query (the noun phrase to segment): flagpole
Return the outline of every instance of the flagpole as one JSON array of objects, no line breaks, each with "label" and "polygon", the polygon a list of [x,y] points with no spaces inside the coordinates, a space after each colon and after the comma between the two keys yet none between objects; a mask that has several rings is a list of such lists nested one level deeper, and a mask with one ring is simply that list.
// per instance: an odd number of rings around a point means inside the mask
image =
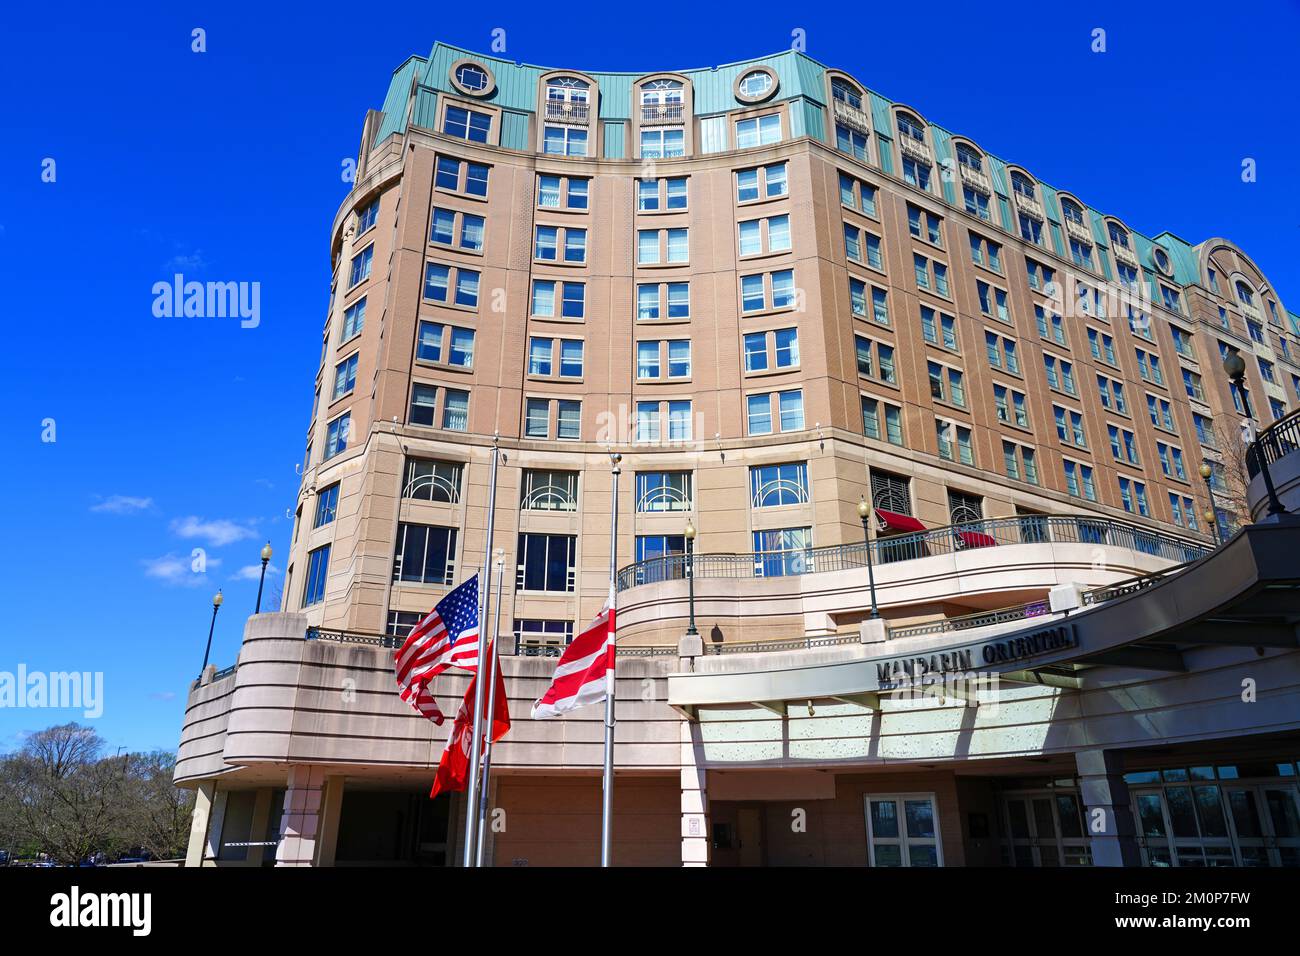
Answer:
[{"label": "flagpole", "polygon": [[493,437],[483,577],[480,581],[480,601],[478,649],[475,679],[474,707],[471,720],[472,738],[466,801],[463,866],[467,868],[475,866],[475,810],[477,803],[482,733],[480,723],[482,716],[484,686],[483,678],[487,656],[487,643],[484,632],[491,605],[491,569],[499,448],[499,431]]},{"label": "flagpole", "polygon": [[478,813],[478,834],[476,866],[482,867],[484,862],[486,835],[486,824],[489,807],[489,783],[493,742],[492,738],[495,721],[497,674],[499,667],[499,651],[498,642],[500,633],[501,597],[504,572],[504,553],[498,549],[495,562],[497,579],[494,609],[490,671],[491,681],[489,687],[487,712],[488,730],[484,744],[482,775]]},{"label": "flagpole", "polygon": [[[613,758],[615,723],[615,677],[613,668],[606,670],[606,695],[603,782],[602,830],[601,837],[601,867],[609,867],[611,862],[612,801],[613,795]],[[616,627],[616,595],[618,494],[621,454],[611,453],[612,490],[611,495],[611,533],[609,589],[609,611],[611,623]]]}]

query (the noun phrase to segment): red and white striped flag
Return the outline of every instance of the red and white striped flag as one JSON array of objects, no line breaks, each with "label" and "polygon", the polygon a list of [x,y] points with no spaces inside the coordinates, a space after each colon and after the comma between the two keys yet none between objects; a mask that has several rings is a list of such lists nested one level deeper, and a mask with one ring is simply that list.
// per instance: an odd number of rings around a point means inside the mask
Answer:
[{"label": "red and white striped flag", "polygon": [[476,670],[479,638],[478,605],[478,575],[475,574],[450,592],[436,604],[433,610],[414,626],[395,657],[395,674],[400,696],[422,715],[441,725],[444,717],[428,688],[431,679],[452,666],[471,671]]},{"label": "red and white striped flag", "polygon": [[593,623],[568,645],[558,662],[551,684],[541,698],[534,703],[531,712],[532,719],[543,719],[561,715],[578,708],[605,700],[611,691],[615,662],[615,611],[608,602]]},{"label": "red and white striped flag", "polygon": [[[433,798],[442,792],[463,792],[467,786],[473,734],[471,715],[475,694],[476,675],[470,682],[439,762],[429,797]],[[495,711],[492,718],[491,742],[498,741],[511,727],[507,698],[502,674],[499,665],[494,669],[496,682]],[[483,734],[486,738],[488,697],[483,695]],[[489,645],[489,656],[497,651],[494,645]]]}]

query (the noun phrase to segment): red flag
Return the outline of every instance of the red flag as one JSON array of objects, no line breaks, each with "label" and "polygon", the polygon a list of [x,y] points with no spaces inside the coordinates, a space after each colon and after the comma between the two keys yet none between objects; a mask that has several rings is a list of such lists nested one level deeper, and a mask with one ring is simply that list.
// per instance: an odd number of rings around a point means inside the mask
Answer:
[{"label": "red flag", "polygon": [[604,701],[608,695],[615,664],[615,610],[607,603],[593,623],[566,647],[557,665],[551,685],[533,705],[531,715],[533,719],[550,718],[596,702]]},{"label": "red flag", "polygon": [[[438,766],[429,798],[435,797],[442,792],[461,792],[466,790],[473,734],[470,717],[472,711],[477,673],[470,683],[458,712]],[[498,660],[496,668],[496,691],[495,712],[492,722],[492,742],[498,741],[510,728],[510,719],[503,677]],[[484,716],[487,709],[487,694],[483,701]],[[496,649],[493,643],[488,650],[489,654],[494,654]]]}]

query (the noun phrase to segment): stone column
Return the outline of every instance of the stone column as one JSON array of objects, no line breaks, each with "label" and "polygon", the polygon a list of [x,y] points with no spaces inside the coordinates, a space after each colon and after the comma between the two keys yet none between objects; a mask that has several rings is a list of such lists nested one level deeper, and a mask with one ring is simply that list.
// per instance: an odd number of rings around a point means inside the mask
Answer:
[{"label": "stone column", "polygon": [[324,867],[334,867],[344,788],[344,778],[340,776],[330,776],[325,781],[319,823],[314,865]]},{"label": "stone column", "polygon": [[276,859],[276,866],[313,866],[319,828],[324,780],[324,768],[304,765],[295,765],[290,767],[281,826],[281,836]]},{"label": "stone column", "polygon": [[195,804],[192,815],[191,831],[184,866],[189,867],[201,867],[206,849],[208,828],[211,819],[216,789],[216,780],[206,780],[198,782]]},{"label": "stone column", "polygon": [[218,788],[215,792],[212,805],[212,809],[207,831],[202,860],[199,866],[216,866],[221,851],[225,812],[227,808],[229,792]]},{"label": "stone column", "polygon": [[681,809],[682,865],[689,867],[708,866],[710,846],[706,771],[703,767],[703,751],[698,723],[683,719],[680,723],[681,743]]},{"label": "stone column", "polygon": [[1129,792],[1122,775],[1122,756],[1118,751],[1091,750],[1076,752],[1076,765],[1080,780],[1081,796],[1085,809],[1085,822],[1090,838],[1093,866],[1136,867],[1142,864],[1136,837],[1136,827],[1130,803]]},{"label": "stone column", "polygon": [[248,840],[250,845],[247,849],[246,862],[251,866],[261,866],[265,857],[266,846],[262,845],[265,838],[269,822],[273,793],[270,788],[259,788],[256,793],[252,815]]}]

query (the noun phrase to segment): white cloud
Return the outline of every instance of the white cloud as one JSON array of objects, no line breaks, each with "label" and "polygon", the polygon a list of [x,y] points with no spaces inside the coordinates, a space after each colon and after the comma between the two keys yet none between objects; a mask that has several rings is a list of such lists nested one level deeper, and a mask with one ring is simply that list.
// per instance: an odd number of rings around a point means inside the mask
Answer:
[{"label": "white cloud", "polygon": [[176,696],[175,692],[167,691],[162,692],[154,692],[150,694],[150,697],[155,700],[164,701],[169,701],[175,698]]},{"label": "white cloud", "polygon": [[112,495],[99,501],[89,509],[93,512],[98,512],[116,514],[130,514],[149,509],[153,506],[153,499],[148,497],[138,497],[119,495]]},{"label": "white cloud", "polygon": [[164,268],[175,271],[196,270],[203,270],[208,264],[202,254],[202,250],[197,250],[192,253],[179,253],[175,255],[165,264]]},{"label": "white cloud", "polygon": [[[197,572],[192,569],[192,558],[169,553],[157,558],[142,560],[145,575],[170,585],[192,587],[205,585],[208,580],[206,573]],[[220,558],[206,557],[206,569],[213,569],[221,564]]]},{"label": "white cloud", "polygon": [[[254,581],[259,579],[261,574],[261,564],[245,565],[231,575],[231,580],[247,580]],[[268,564],[267,569],[267,575],[270,577],[281,573],[281,569],[273,564]]]},{"label": "white cloud", "polygon": [[171,522],[171,531],[182,538],[195,538],[207,541],[211,546],[221,546],[256,537],[256,531],[247,525],[227,519],[217,519],[209,520],[194,516],[181,517]]}]

